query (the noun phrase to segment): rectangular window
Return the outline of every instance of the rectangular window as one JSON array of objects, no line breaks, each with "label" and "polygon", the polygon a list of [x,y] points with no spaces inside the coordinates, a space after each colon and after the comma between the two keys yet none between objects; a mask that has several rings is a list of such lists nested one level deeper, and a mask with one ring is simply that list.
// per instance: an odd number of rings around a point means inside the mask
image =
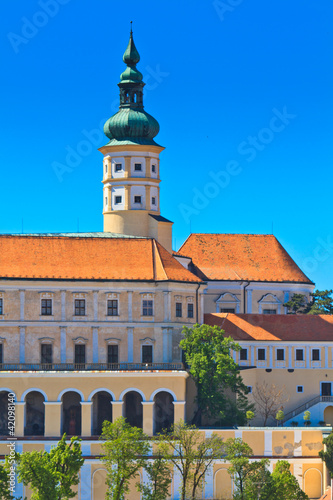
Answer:
[{"label": "rectangular window", "polygon": [[156,166],[154,163],[152,166],[152,172],[155,173],[156,173]]},{"label": "rectangular window", "polygon": [[188,303],[187,306],[187,317],[189,318],[193,318],[194,316],[194,305],[192,303]]},{"label": "rectangular window", "polygon": [[107,315],[110,316],[118,316],[118,300],[116,299],[114,300],[108,300],[107,303]]},{"label": "rectangular window", "polygon": [[42,299],[41,302],[41,315],[52,315],[52,299]]},{"label": "rectangular window", "polygon": [[242,348],[240,351],[240,360],[242,361],[246,361],[248,358],[248,350],[246,348]]},{"label": "rectangular window", "polygon": [[135,163],[134,168],[135,171],[142,171],[142,164],[140,163]]},{"label": "rectangular window", "polygon": [[279,361],[284,361],[284,349],[277,349],[277,358],[275,358]]},{"label": "rectangular window", "polygon": [[118,345],[110,344],[112,345],[108,345],[108,364],[118,364]]},{"label": "rectangular window", "polygon": [[252,386],[247,386],[247,393],[250,394],[252,393]]},{"label": "rectangular window", "polygon": [[153,316],[153,300],[143,300],[142,303],[142,316]]},{"label": "rectangular window", "polygon": [[156,205],[156,197],[152,197],[152,205]]},{"label": "rectangular window", "polygon": [[313,349],[312,352],[312,361],[320,361],[320,350],[318,349]]},{"label": "rectangular window", "polygon": [[153,346],[149,345],[145,345],[143,346],[142,347],[142,363],[152,363],[153,361]]},{"label": "rectangular window", "polygon": [[50,344],[41,344],[41,363],[44,364],[52,364],[52,345]]},{"label": "rectangular window", "polygon": [[274,309],[264,309],[263,312],[263,314],[268,314],[268,315],[272,314],[276,314],[276,310]]},{"label": "rectangular window", "polygon": [[115,166],[115,171],[117,172],[122,170],[122,164],[120,163],[116,163]]},{"label": "rectangular window", "polygon": [[107,162],[105,165],[105,173],[107,173]]},{"label": "rectangular window", "polygon": [[0,344],[0,364],[4,363],[3,362],[3,344]]},{"label": "rectangular window", "polygon": [[75,345],[75,358],[74,363],[77,364],[85,364],[85,357],[86,359],[85,352],[85,345],[84,345],[79,344]]},{"label": "rectangular window", "polygon": [[85,299],[75,299],[75,316],[85,316]]},{"label": "rectangular window", "polygon": [[303,386],[297,386],[297,393],[303,393]]},{"label": "rectangular window", "polygon": [[108,199],[106,195],[105,200],[105,204],[107,207],[108,203]]},{"label": "rectangular window", "polygon": [[263,348],[259,348],[258,351],[258,360],[263,361],[265,361],[266,357],[266,350]]},{"label": "rectangular window", "polygon": [[121,204],[122,202],[122,196],[115,196],[115,204]]},{"label": "rectangular window", "polygon": [[220,308],[220,312],[223,313],[233,313],[233,314],[235,313],[235,309],[233,308]]},{"label": "rectangular window", "polygon": [[304,359],[304,353],[303,349],[296,349],[296,361],[303,361]]},{"label": "rectangular window", "polygon": [[321,395],[324,396],[332,396],[332,383],[326,382],[328,383],[321,383]]},{"label": "rectangular window", "polygon": [[4,299],[0,298],[0,315],[3,315],[3,300]]},{"label": "rectangular window", "polygon": [[134,203],[141,203],[141,196],[134,196]]},{"label": "rectangular window", "polygon": [[178,302],[176,304],[176,317],[180,318],[181,316],[182,318],[182,303]]}]

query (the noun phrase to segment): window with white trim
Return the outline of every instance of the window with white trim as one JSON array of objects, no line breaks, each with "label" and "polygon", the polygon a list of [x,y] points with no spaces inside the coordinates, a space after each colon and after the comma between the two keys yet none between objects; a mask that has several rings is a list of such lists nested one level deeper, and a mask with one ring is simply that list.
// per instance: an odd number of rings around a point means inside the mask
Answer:
[{"label": "window with white trim", "polygon": [[121,204],[122,202],[122,196],[115,196],[115,204]]},{"label": "window with white trim", "polygon": [[284,361],[285,359],[285,353],[284,349],[277,349],[276,352],[276,360],[279,361]]},{"label": "window with white trim", "polygon": [[115,166],[115,172],[118,172],[122,170],[122,164],[120,163],[116,163]]},{"label": "window with white trim", "polygon": [[264,348],[258,348],[258,360],[261,361],[265,361],[266,359],[266,349]]},{"label": "window with white trim", "polygon": [[320,361],[320,349],[312,349],[312,361]]},{"label": "window with white trim", "polygon": [[304,390],[303,386],[299,385],[298,387],[297,385],[297,393],[303,393],[304,391]]},{"label": "window with white trim", "polygon": [[53,347],[51,343],[42,343],[41,346],[41,364],[52,364],[53,354]]},{"label": "window with white trim", "polygon": [[135,195],[134,198],[134,203],[139,204],[141,204],[142,200],[142,197],[138,195]]},{"label": "window with white trim", "polygon": [[0,315],[3,315],[3,298],[0,298]]},{"label": "window with white trim", "polygon": [[240,360],[243,361],[247,361],[248,359],[248,349],[246,348],[242,348],[240,351]]},{"label": "window with white trim", "polygon": [[302,349],[296,349],[296,361],[304,361],[304,350]]},{"label": "window with white trim", "polygon": [[134,166],[134,171],[142,171],[142,164],[140,163],[135,163]]},{"label": "window with white trim", "polygon": [[85,299],[75,299],[75,304],[74,315],[77,316],[85,316],[86,312],[86,303]]},{"label": "window with white trim", "polygon": [[153,346],[151,345],[142,345],[142,363],[152,363],[153,361]]},{"label": "window with white trim", "polygon": [[142,316],[153,316],[153,300],[151,299],[143,299],[142,302]]}]

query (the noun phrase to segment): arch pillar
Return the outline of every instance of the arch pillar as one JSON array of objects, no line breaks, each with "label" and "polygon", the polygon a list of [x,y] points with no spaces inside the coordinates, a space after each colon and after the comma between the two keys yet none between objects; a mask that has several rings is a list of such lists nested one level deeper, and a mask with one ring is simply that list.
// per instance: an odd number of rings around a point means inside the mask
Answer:
[{"label": "arch pillar", "polygon": [[173,402],[174,408],[174,422],[175,424],[181,420],[183,420],[185,423],[185,408],[186,402],[184,401],[175,401]]},{"label": "arch pillar", "polygon": [[80,401],[81,407],[81,435],[84,436],[91,436],[92,434],[92,420],[91,416],[92,410],[92,402],[84,402]]},{"label": "arch pillar", "polygon": [[142,401],[141,403],[143,406],[143,430],[147,435],[152,436],[153,434],[153,424],[154,420],[153,415],[154,406],[154,402],[146,402]]},{"label": "arch pillar", "polygon": [[113,422],[117,419],[123,416],[124,406],[124,402],[122,401],[111,401],[112,409],[112,420]]},{"label": "arch pillar", "polygon": [[24,424],[25,406],[26,402],[15,402],[15,435],[16,437],[20,436],[24,436]]},{"label": "arch pillar", "polygon": [[61,418],[62,402],[48,402],[44,401],[45,409],[45,434],[44,432],[45,437],[56,436],[61,436]]}]

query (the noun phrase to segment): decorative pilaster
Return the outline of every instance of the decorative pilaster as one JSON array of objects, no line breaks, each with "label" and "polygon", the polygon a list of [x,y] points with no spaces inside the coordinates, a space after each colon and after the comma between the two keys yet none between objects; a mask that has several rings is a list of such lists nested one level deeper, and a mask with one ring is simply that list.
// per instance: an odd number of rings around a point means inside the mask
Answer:
[{"label": "decorative pilaster", "polygon": [[123,416],[124,401],[111,401],[112,409],[112,421],[114,422],[119,418]]},{"label": "decorative pilaster", "polygon": [[20,338],[19,355],[20,363],[25,363],[25,337],[26,327],[21,327],[19,328],[20,334]]},{"label": "decorative pilaster", "polygon": [[24,435],[24,429],[25,421],[24,423],[25,417],[24,419],[25,413],[25,402],[15,402],[15,437],[23,437]]},{"label": "decorative pilaster", "polygon": [[81,433],[82,436],[91,436],[92,434],[92,420],[91,416],[92,410],[92,402],[81,402],[81,420],[82,424]]},{"label": "decorative pilaster", "polygon": [[66,353],[66,327],[60,327],[60,362],[62,363],[66,363],[67,358]]},{"label": "decorative pilaster", "polygon": [[99,354],[98,349],[99,351],[98,336],[98,327],[94,327],[92,328],[93,344],[93,363],[98,363],[99,361]]},{"label": "decorative pilaster", "polygon": [[133,292],[131,291],[129,291],[127,292],[128,296],[128,321],[132,321],[132,298]]},{"label": "decorative pilaster", "polygon": [[174,408],[174,423],[176,423],[180,421],[181,420],[185,421],[186,419],[185,411],[186,409],[186,402],[184,401],[175,401],[173,402]]},{"label": "decorative pilaster", "polygon": [[154,431],[153,426],[154,421],[153,414],[154,406],[155,402],[142,402],[143,410],[143,432],[150,436],[152,436]]},{"label": "decorative pilaster", "polygon": [[24,321],[25,313],[25,290],[20,290],[20,320],[23,321]]},{"label": "decorative pilaster", "polygon": [[44,402],[45,410],[45,437],[59,437],[61,434],[61,420],[62,402]]},{"label": "decorative pilaster", "polygon": [[127,338],[128,352],[127,361],[128,363],[132,363],[133,361],[133,336],[134,328],[132,327],[127,327]]},{"label": "decorative pilaster", "polygon": [[62,290],[61,293],[61,321],[65,321],[66,319],[66,291]]},{"label": "decorative pilaster", "polygon": [[94,291],[93,293],[93,297],[94,315],[94,321],[98,321],[98,291]]}]

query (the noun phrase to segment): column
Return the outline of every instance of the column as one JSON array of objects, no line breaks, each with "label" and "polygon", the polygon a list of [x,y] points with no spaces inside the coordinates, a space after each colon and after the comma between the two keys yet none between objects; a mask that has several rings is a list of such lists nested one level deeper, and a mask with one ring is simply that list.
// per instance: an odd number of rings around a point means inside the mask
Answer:
[{"label": "column", "polygon": [[65,321],[66,319],[66,291],[62,290],[61,293],[61,321]]},{"label": "column", "polygon": [[310,348],[308,345],[306,348],[306,368],[310,368]]},{"label": "column", "polygon": [[49,437],[53,436],[56,437],[61,436],[61,422],[62,402],[44,402],[45,408],[45,437]]},{"label": "column", "polygon": [[326,346],[324,347],[325,357],[325,369],[329,368],[328,367],[328,347]]},{"label": "column", "polygon": [[203,292],[200,296],[200,315],[198,315],[199,320],[200,324],[203,324],[204,322],[204,295]]},{"label": "column", "polygon": [[292,366],[292,361],[293,363],[292,354],[292,346],[289,346],[288,349],[288,366],[291,370]]},{"label": "column", "polygon": [[15,437],[20,437],[24,436],[24,432],[25,408],[25,402],[15,402]]},{"label": "column", "polygon": [[247,313],[252,313],[252,289],[246,289],[247,297],[247,310],[246,308]]},{"label": "column", "polygon": [[168,358],[168,348],[169,338],[168,330],[170,330],[166,327],[162,327],[163,346],[163,363],[167,363],[169,361]]},{"label": "column", "polygon": [[66,363],[67,358],[66,353],[66,327],[60,327],[60,362],[62,363]]},{"label": "column", "polygon": [[264,433],[264,456],[272,456],[272,430],[265,430]]},{"label": "column", "polygon": [[25,290],[20,290],[20,320],[23,321],[24,321],[25,302]]},{"label": "column", "polygon": [[299,484],[300,488],[303,488],[303,467],[302,463],[300,463],[296,462],[295,464],[294,462],[294,469],[293,474],[296,478]]},{"label": "column", "polygon": [[173,402],[174,408],[174,423],[176,423],[180,421],[181,420],[185,421],[185,412],[186,406],[185,408],[186,402],[184,401],[175,401]]},{"label": "column", "polygon": [[273,369],[273,346],[269,346],[269,368]]},{"label": "column", "polygon": [[128,357],[127,361],[128,363],[132,363],[133,361],[133,334],[134,328],[132,327],[127,327],[127,335],[128,353]]},{"label": "column", "polygon": [[251,366],[254,366],[254,346],[251,346],[250,351],[251,349]]},{"label": "column", "polygon": [[80,500],[91,500],[92,486],[91,482],[92,484],[91,464],[85,462],[82,467],[80,471]]},{"label": "column", "polygon": [[[18,480],[18,474],[15,474],[15,494],[16,498],[24,498],[24,488],[23,483],[18,483],[17,478]],[[16,452],[21,454],[23,451],[23,444],[21,443],[16,443],[15,450]]]},{"label": "column", "polygon": [[154,431],[153,426],[154,422],[153,415],[154,406],[154,402],[142,402],[143,410],[143,432],[150,436],[152,436]]},{"label": "column", "polygon": [[163,292],[164,298],[164,321],[166,322],[171,321],[171,308],[170,293],[169,291],[165,291]]},{"label": "column", "polygon": [[99,362],[98,343],[98,327],[94,327],[92,328],[93,346],[93,363],[97,363]]},{"label": "column", "polygon": [[26,327],[21,327],[19,328],[20,334],[20,338],[19,357],[19,362],[21,363],[25,363],[25,335]]},{"label": "column", "polygon": [[115,422],[115,420],[122,416],[123,416],[124,406],[124,402],[122,401],[111,401],[112,407],[112,421]]},{"label": "column", "polygon": [[93,297],[94,315],[94,321],[98,321],[98,291],[94,291],[93,293]]},{"label": "column", "polygon": [[214,497],[214,463],[212,463],[207,469],[206,474],[205,472],[205,477],[207,480],[206,484],[204,484],[204,487],[205,499],[213,499]]},{"label": "column", "polygon": [[133,292],[132,291],[128,291],[128,321],[132,321],[132,296]]},{"label": "column", "polygon": [[144,209],[146,210],[150,210],[151,204],[150,186],[145,185],[145,204]]},{"label": "column", "polygon": [[92,417],[91,419],[92,406],[93,402],[81,402],[81,433],[82,436],[91,436],[92,432],[91,431]]}]

